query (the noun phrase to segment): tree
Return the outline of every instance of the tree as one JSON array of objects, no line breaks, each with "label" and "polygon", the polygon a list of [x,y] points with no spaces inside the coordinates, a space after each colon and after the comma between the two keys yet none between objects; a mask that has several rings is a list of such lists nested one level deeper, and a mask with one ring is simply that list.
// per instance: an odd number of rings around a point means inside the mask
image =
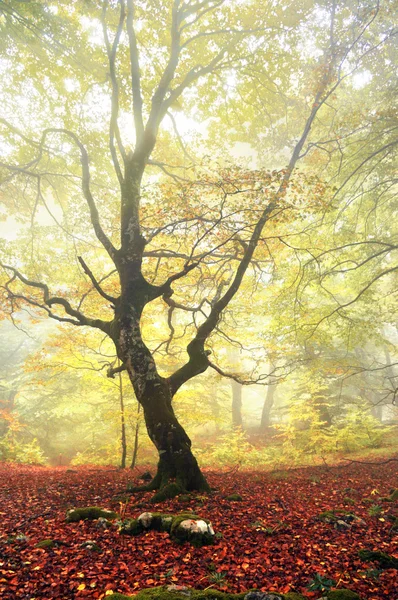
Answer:
[{"label": "tree", "polygon": [[[169,495],[184,489],[208,490],[208,485],[192,452],[189,437],[175,416],[171,401],[181,386],[211,367],[209,342],[228,306],[233,302],[246,273],[251,273],[254,254],[263,243],[264,228],[300,224],[317,207],[325,207],[325,189],[315,176],[293,175],[322,111],[327,111],[327,102],[345,79],[379,43],[368,33],[379,12],[365,3],[351,12],[350,5],[310,6],[287,2],[283,7],[250,3],[233,7],[219,0],[156,2],[123,1],[98,3],[60,2],[55,8],[29,3],[8,2],[0,4],[11,50],[7,75],[16,86],[4,105],[17,108],[21,98],[34,123],[24,118],[22,131],[9,116],[1,121],[9,144],[5,161],[1,163],[7,208],[12,215],[15,196],[26,203],[17,211],[33,224],[24,242],[15,249],[14,263],[4,262],[3,299],[9,314],[24,307],[71,326],[96,328],[113,341],[121,366],[109,370],[110,377],[125,369],[144,412],[147,431],[159,454],[158,472],[148,487]],[[208,113],[210,101],[218,111],[217,95],[230,80],[236,95],[248,93],[248,87],[277,68],[267,66],[288,44],[293,60],[279,64],[286,75],[281,87],[305,89],[305,99],[290,143],[291,153],[285,168],[274,171],[232,168],[193,170],[188,174],[172,161],[158,159],[175,149],[162,126],[167,115],[186,100],[188,106],[202,90],[208,102],[196,101],[199,114]],[[173,314],[177,309],[192,314],[185,362],[167,376],[160,375],[154,353],[145,342],[141,326],[144,312],[161,299],[167,310],[171,341],[173,337]],[[72,244],[66,252],[52,231],[43,232],[34,222],[39,205],[58,221],[55,204],[59,203],[63,233],[79,248],[78,257]],[[315,48],[307,48],[308,61],[293,73],[299,39],[304,39],[310,26],[316,28]],[[83,303],[92,289],[98,294],[89,317]],[[160,184],[154,166],[172,177],[172,184]],[[34,46],[39,37],[44,43],[39,62]],[[109,93],[109,115],[100,107]],[[56,263],[72,264],[68,271],[60,272]],[[21,83],[21,69],[29,76]],[[185,294],[185,302],[180,301],[178,292]],[[110,119],[105,135],[105,116]],[[251,61],[255,65],[250,82]],[[325,35],[325,18],[330,23]],[[32,248],[30,260],[25,248]],[[196,303],[196,293],[204,294]],[[38,107],[31,105],[39,97]]]}]

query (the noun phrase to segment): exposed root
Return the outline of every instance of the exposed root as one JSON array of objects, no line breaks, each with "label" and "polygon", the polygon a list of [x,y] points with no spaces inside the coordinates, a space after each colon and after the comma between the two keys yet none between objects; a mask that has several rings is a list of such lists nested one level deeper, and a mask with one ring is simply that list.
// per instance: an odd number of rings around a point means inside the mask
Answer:
[{"label": "exposed root", "polygon": [[157,490],[161,487],[162,479],[161,475],[158,471],[154,478],[147,484],[142,485],[140,486],[132,487],[128,487],[127,492],[130,493],[137,493]]},{"label": "exposed root", "polygon": [[180,456],[178,461],[174,460],[170,462],[170,457],[164,455],[160,458],[156,475],[150,483],[135,487],[128,487],[128,493],[137,493],[151,491],[156,492],[149,502],[156,503],[173,498],[180,494],[192,491],[207,492],[211,492],[210,487],[200,470],[193,456],[189,454],[184,457]]}]

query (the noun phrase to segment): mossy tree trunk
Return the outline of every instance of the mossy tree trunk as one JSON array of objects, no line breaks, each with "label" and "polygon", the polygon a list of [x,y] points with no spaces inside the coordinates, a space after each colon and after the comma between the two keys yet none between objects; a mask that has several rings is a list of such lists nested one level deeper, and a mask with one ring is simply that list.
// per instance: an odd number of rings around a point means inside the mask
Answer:
[{"label": "mossy tree trunk", "polygon": [[148,283],[141,274],[141,264],[142,252],[139,247],[132,251],[130,241],[129,251],[122,257],[119,272],[121,279],[122,294],[115,308],[115,319],[113,323],[112,336],[116,346],[119,358],[127,371],[137,399],[142,407],[147,431],[159,454],[158,470],[154,480],[146,487],[153,490],[164,489],[173,483],[174,494],[184,490],[210,490],[208,485],[191,450],[191,440],[177,419],[172,406],[172,399],[178,388],[189,378],[207,368],[207,358],[205,353],[193,359],[188,370],[176,377],[167,379],[160,376],[153,356],[143,340],[140,321],[144,306],[162,293],[166,293],[168,288],[157,288]]},{"label": "mossy tree trunk", "polygon": [[154,490],[163,490],[173,484],[173,492],[169,495],[174,495],[180,491],[197,490],[208,491],[209,487],[191,450],[191,441],[175,414],[172,405],[172,391],[169,381],[158,374],[154,360],[141,339],[139,345],[136,338],[135,346],[127,352],[127,356],[134,356],[125,360],[128,365],[127,370],[138,400],[143,408],[144,417],[148,435],[158,451],[159,457],[157,474],[147,488]]}]

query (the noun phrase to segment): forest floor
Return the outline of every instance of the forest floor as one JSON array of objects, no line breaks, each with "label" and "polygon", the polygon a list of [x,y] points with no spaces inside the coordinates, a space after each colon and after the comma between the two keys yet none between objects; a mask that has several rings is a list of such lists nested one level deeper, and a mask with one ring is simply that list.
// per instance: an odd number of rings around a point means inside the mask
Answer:
[{"label": "forest floor", "polygon": [[[377,564],[363,562],[357,554],[360,549],[376,550],[398,556],[398,533],[392,529],[392,518],[398,516],[398,504],[384,500],[398,485],[398,459],[375,465],[353,463],[336,469],[317,467],[269,473],[255,472],[205,473],[215,491],[210,495],[194,494],[182,501],[177,498],[156,506],[157,510],[176,513],[190,511],[211,520],[216,534],[215,545],[198,548],[173,543],[168,534],[151,531],[135,537],[120,536],[116,526],[104,530],[93,520],[66,524],[65,515],[68,508],[94,505],[118,511],[125,508],[126,516],[136,517],[141,513],[155,508],[149,502],[150,494],[131,496],[126,506],[120,503],[120,496],[137,473],[110,468],[82,467],[76,469],[33,467],[0,463],[0,596],[3,600],[57,598],[64,600],[84,598],[102,599],[112,590],[131,595],[143,588],[167,584],[177,584],[202,589],[209,588],[238,593],[255,587],[264,591],[298,591],[310,598],[321,598],[322,591],[309,591],[308,582],[318,577],[334,580],[334,587],[350,589],[359,593],[364,600],[398,599],[398,579],[396,569],[381,569]],[[319,514],[327,510],[336,510],[341,517],[350,511],[357,517],[343,530],[319,519]],[[57,545],[48,550],[35,547],[43,539],[56,539]],[[90,540],[94,540],[100,549],[91,550],[83,545]],[[231,493],[241,494],[242,501],[226,500]]]}]

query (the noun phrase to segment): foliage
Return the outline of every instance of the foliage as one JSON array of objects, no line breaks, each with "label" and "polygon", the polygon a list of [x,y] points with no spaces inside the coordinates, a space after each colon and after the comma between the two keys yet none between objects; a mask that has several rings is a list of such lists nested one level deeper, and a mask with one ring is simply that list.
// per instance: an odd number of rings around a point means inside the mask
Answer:
[{"label": "foliage", "polygon": [[248,442],[246,433],[239,428],[235,428],[228,432],[221,435],[216,444],[211,449],[205,448],[201,453],[199,450],[199,458],[204,465],[208,466],[226,466],[237,465],[243,467],[253,467],[261,461],[261,454],[253,445]]},{"label": "foliage", "polygon": [[328,426],[320,415],[320,407],[324,408],[324,401],[321,405],[318,400],[306,395],[298,399],[293,399],[289,409],[289,423],[277,426],[278,436],[282,443],[282,453],[285,458],[298,463],[307,455],[321,456],[335,452],[341,452],[348,453],[357,451],[364,448],[373,448],[381,445],[386,435],[391,429],[386,426],[382,426],[378,420],[371,415],[369,409],[364,409],[360,404],[349,407],[347,411],[336,418],[333,424]]},{"label": "foliage", "polygon": [[336,583],[336,581],[332,579],[325,577],[318,573],[316,573],[313,579],[309,583],[307,587],[309,591],[327,591],[331,589]]},{"label": "foliage", "polygon": [[[148,416],[155,392],[162,387],[156,406],[170,433],[192,423],[224,427],[225,383],[221,402],[204,384],[178,393],[173,414],[171,402],[178,389],[208,369],[250,382],[265,383],[265,363],[278,365],[268,382],[278,386],[274,417],[282,421],[281,447],[263,453],[242,438],[211,452],[210,459],[250,466],[259,461],[298,460],[334,450],[346,452],[379,444],[384,433],[366,412],[370,406],[374,412],[396,396],[393,353],[395,329],[396,219],[392,218],[395,195],[396,112],[394,64],[396,53],[392,0],[373,7],[367,3],[284,2],[280,5],[250,1],[241,6],[223,2],[173,3],[111,2],[60,1],[56,4],[1,2],[2,63],[1,118],[5,157],[1,164],[2,210],[8,243],[0,243],[2,315],[17,321],[23,310],[33,319],[46,315],[63,326],[58,350],[45,340],[29,386],[12,372],[4,378],[6,419],[1,420],[2,436],[12,413],[18,414],[51,459],[74,446],[78,460],[108,461],[112,440],[127,432],[130,445],[142,420],[134,401],[144,403],[148,429],[156,419]],[[116,375],[116,351],[135,388],[124,405],[122,375],[117,390],[104,374]],[[247,160],[231,160],[236,142],[247,144]],[[186,121],[191,121],[196,134],[180,135]],[[239,347],[240,361],[230,357]]]},{"label": "foliage", "polygon": [[19,441],[17,436],[13,432],[9,430],[4,437],[0,439],[0,461],[14,462],[28,464],[45,464],[47,460],[36,438],[28,442]]}]

